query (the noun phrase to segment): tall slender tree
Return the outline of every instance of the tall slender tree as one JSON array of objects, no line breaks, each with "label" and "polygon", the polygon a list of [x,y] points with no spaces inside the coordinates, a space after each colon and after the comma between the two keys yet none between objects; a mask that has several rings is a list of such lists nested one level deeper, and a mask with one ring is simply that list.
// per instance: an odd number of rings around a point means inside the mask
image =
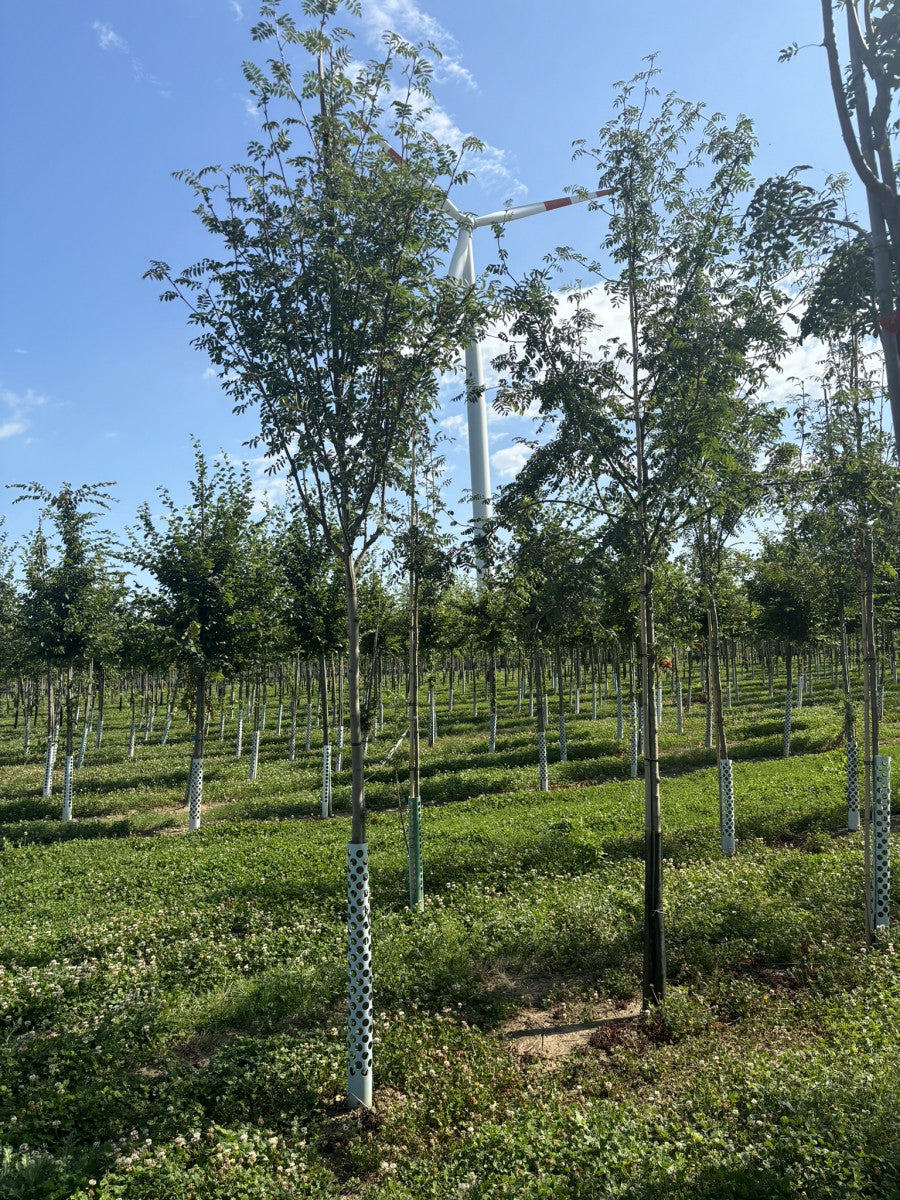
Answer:
[{"label": "tall slender tree", "polygon": [[[459,346],[475,340],[484,314],[478,288],[443,278],[442,261],[455,230],[441,203],[458,173],[458,154],[426,132],[432,63],[425,51],[386,34],[386,58],[351,69],[350,35],[335,22],[342,8],[358,14],[357,0],[305,0],[303,11],[314,23],[302,31],[278,0],[268,0],[252,35],[274,51],[266,66],[245,65],[244,73],[263,119],[261,137],[247,148],[251,160],[227,173],[214,169],[181,174],[194,193],[205,229],[225,248],[222,260],[209,258],[174,276],[165,263],[154,263],[148,274],[170,284],[163,298],[183,300],[199,333],[194,343],[211,357],[237,410],[256,409],[261,424],[257,443],[272,456],[273,469],[287,469],[306,517],[317,526],[343,571],[348,629],[348,704],[351,758],[351,840],[348,848],[350,1013],[348,1093],[351,1106],[372,1103],[372,985],[360,676],[359,577],[368,554],[390,518],[392,490],[404,491],[410,435],[436,402],[438,376],[454,364]],[[298,70],[291,59],[296,46],[309,57]]]},{"label": "tall slender tree", "polygon": [[603,280],[600,291],[623,315],[624,330],[595,355],[597,317],[589,296],[576,293],[572,314],[561,321],[558,298],[549,289],[545,270],[512,287],[510,348],[500,361],[511,383],[500,403],[536,402],[553,425],[551,442],[535,452],[534,474],[550,481],[575,480],[582,504],[625,525],[635,545],[640,598],[640,682],[643,706],[645,818],[645,923],[644,998],[648,1005],[664,998],[665,974],[662,861],[655,684],[658,655],[653,598],[654,568],[686,520],[694,480],[703,463],[703,444],[736,397],[756,391],[787,341],[779,320],[787,298],[778,288],[780,264],[764,242],[754,243],[755,226],[747,221],[745,198],[753,187],[750,170],[756,143],[750,122],[743,117],[733,125],[673,96],[657,98],[653,65],[619,91],[616,116],[601,131],[594,148],[578,147],[597,164],[599,186],[610,191],[610,200],[598,204],[609,220],[602,258],[566,255]]}]

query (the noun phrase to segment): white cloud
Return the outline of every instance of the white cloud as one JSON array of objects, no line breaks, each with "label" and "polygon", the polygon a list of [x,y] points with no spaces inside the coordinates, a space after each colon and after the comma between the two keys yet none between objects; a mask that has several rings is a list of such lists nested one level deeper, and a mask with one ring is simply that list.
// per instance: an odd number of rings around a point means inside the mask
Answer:
[{"label": "white cloud", "polygon": [[230,0],[230,7],[235,16],[235,21],[241,21],[243,18],[243,10],[240,4],[235,0]]},{"label": "white cloud", "polygon": [[111,25],[99,21],[95,21],[92,26],[98,37],[98,44],[102,50],[114,49],[127,52],[128,48],[127,44],[113,29]]},{"label": "white cloud", "polygon": [[496,451],[490,456],[491,465],[500,479],[512,479],[518,474],[530,456],[532,451],[529,447],[521,444],[515,444]]},{"label": "white cloud", "polygon": [[478,87],[471,74],[459,61],[456,39],[437,20],[410,0],[376,0],[366,6],[363,20],[370,38],[380,40],[383,33],[389,30],[412,42],[424,42],[433,44],[443,57],[436,63],[436,77],[456,80],[471,88]]},{"label": "white cloud", "polygon": [[252,493],[254,500],[253,514],[260,517],[268,508],[280,506],[288,497],[291,487],[291,480],[286,474],[269,474],[273,460],[267,454],[243,460],[250,473],[252,484]]},{"label": "white cloud", "polygon": [[458,438],[464,441],[468,441],[468,428],[466,416],[461,412],[456,412],[439,419],[437,423],[439,427],[445,431],[450,436],[454,438]]},{"label": "white cloud", "polygon": [[207,380],[216,379],[218,376],[218,372],[212,367],[208,367],[203,370],[202,379]]},{"label": "white cloud", "polygon": [[140,60],[130,53],[127,41],[115,32],[110,24],[96,20],[92,26],[97,35],[99,47],[103,50],[114,50],[124,53],[129,57],[134,78],[141,83],[148,83],[157,89],[162,97],[169,98],[170,93],[159,79],[148,71]]},{"label": "white cloud", "polygon": [[243,100],[245,112],[246,116],[256,119],[259,115],[259,111],[257,105],[255,105],[249,97],[244,97]]},{"label": "white cloud", "polygon": [[[411,42],[424,42],[433,44],[442,56],[435,64],[435,83],[456,82],[477,91],[477,81],[461,61],[456,40],[437,20],[411,0],[374,0],[364,9],[363,26],[370,43],[379,43],[386,31],[392,31]],[[485,188],[502,203],[508,200],[522,200],[527,194],[527,188],[516,176],[505,151],[486,143],[481,152],[466,155],[462,163]],[[411,102],[423,115],[423,127],[438,140],[459,150],[466,136],[447,111],[430,98],[420,96],[411,98]]]},{"label": "white cloud", "polygon": [[45,403],[45,398],[31,389],[27,389],[24,393],[18,393],[10,389],[0,387],[0,402],[9,412],[9,418],[0,424],[0,439],[15,437],[27,431],[30,423],[29,418],[32,411]]}]

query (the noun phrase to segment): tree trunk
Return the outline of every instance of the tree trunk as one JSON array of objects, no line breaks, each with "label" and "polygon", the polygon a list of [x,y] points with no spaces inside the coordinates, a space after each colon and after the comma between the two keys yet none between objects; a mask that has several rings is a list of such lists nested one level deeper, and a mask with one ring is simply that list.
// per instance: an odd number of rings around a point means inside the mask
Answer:
[{"label": "tree trunk", "polygon": [[655,669],[656,657],[653,600],[653,570],[644,562],[641,572],[641,679],[644,722],[644,753],[645,848],[643,1002],[645,1007],[663,1002],[665,994],[666,977],[662,871],[662,854],[657,722],[655,700]]}]

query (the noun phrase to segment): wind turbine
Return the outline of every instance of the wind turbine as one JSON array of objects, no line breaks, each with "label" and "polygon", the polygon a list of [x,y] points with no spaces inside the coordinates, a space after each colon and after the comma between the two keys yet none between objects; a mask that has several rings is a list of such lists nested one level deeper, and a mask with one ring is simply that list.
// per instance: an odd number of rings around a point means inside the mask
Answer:
[{"label": "wind turbine", "polygon": [[[465,346],[465,356],[470,472],[473,524],[476,528],[492,517],[492,504],[482,348],[480,342]],[[472,237],[474,230],[486,226],[500,225],[611,194],[612,188],[511,207],[479,216],[461,212],[448,198],[443,201],[443,209],[456,220],[459,226],[458,240],[450,261],[448,275],[474,285],[475,277]]]},{"label": "wind turbine", "polygon": [[[473,524],[475,530],[493,516],[488,447],[487,422],[482,348],[480,342],[465,346],[467,417]],[[459,227],[458,239],[449,263],[448,276],[475,285],[475,275],[472,238],[474,230],[486,226],[501,225],[612,194],[612,188],[511,207],[479,216],[461,210],[444,196],[441,208],[456,221]],[[385,149],[390,158],[399,165],[406,165],[404,158],[393,148],[386,144]],[[483,572],[483,565],[479,561],[477,568],[479,579]]]}]

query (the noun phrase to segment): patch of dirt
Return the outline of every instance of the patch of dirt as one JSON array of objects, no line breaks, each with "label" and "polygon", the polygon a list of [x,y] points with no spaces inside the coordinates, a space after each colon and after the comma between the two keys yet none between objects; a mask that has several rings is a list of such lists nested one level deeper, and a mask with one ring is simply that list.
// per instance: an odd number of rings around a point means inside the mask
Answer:
[{"label": "patch of dirt", "polygon": [[500,1026],[498,1032],[520,1056],[547,1059],[561,1057],[595,1044],[594,1039],[610,1028],[628,1025],[641,1014],[642,1008],[640,998],[623,1001],[561,1001],[546,1008],[524,1007]]},{"label": "patch of dirt", "polygon": [[642,1049],[648,1046],[667,1043],[672,1040],[671,1033],[661,1016],[653,1014],[648,1017],[639,1019],[621,1019],[608,1021],[589,1035],[588,1044],[591,1048],[601,1050],[611,1054],[621,1048],[631,1048]]}]

